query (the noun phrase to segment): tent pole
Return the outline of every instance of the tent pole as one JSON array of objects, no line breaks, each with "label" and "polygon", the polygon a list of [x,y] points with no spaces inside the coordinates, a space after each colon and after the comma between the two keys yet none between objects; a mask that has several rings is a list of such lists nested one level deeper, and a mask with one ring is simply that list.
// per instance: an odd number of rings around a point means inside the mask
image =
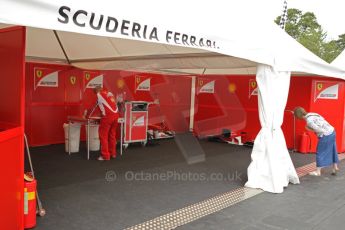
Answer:
[{"label": "tent pole", "polygon": [[189,131],[192,132],[194,128],[194,121],[195,105],[195,90],[196,80],[196,76],[192,76],[191,89],[191,95],[190,112],[190,118],[189,127]]},{"label": "tent pole", "polygon": [[53,30],[53,31],[58,42],[60,46],[60,47],[62,50],[66,59],[68,64],[72,64],[71,63],[64,48],[58,35],[56,30]]},{"label": "tent pole", "polygon": [[[194,126],[194,122],[195,108],[195,104],[196,86],[196,76],[192,76],[191,95],[190,113],[189,131],[192,132],[193,132]],[[205,71],[206,73],[206,68],[204,68],[202,74],[200,75],[204,75]]]}]

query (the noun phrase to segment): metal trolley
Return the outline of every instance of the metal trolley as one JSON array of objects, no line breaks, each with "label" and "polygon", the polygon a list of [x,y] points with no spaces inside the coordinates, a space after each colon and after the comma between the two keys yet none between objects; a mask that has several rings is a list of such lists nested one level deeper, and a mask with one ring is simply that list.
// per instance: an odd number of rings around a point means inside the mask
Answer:
[{"label": "metal trolley", "polygon": [[125,102],[124,123],[124,135],[123,142],[124,148],[127,148],[130,143],[141,142],[144,147],[147,143],[147,139],[148,119],[148,108],[149,102],[141,101],[132,101],[128,102]]}]

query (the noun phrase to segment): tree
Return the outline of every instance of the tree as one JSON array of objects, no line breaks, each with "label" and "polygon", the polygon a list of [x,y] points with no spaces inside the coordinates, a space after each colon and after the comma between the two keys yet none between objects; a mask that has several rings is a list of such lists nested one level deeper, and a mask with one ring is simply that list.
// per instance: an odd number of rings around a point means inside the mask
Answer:
[{"label": "tree", "polygon": [[322,32],[318,31],[309,31],[308,33],[304,33],[300,34],[298,39],[296,40],[300,43],[305,47],[318,56],[322,58],[323,58],[324,52],[324,46],[323,42],[324,38],[324,34]]},{"label": "tree", "polygon": [[343,50],[345,49],[345,34],[340,35],[339,36],[338,35],[339,39],[335,41],[340,49]]},{"label": "tree", "polygon": [[341,53],[343,49],[338,48],[341,47],[338,45],[336,40],[332,40],[332,41],[327,42],[323,45],[324,51],[323,58],[326,62],[330,63]]},{"label": "tree", "polygon": [[[315,54],[326,61],[329,62],[333,61],[342,51],[345,47],[345,34],[339,36],[339,39],[337,40],[326,41],[327,33],[323,30],[321,26],[317,21],[315,14],[311,12],[302,13],[302,11],[295,9],[288,9],[287,20],[285,26],[285,31],[291,36],[308,49]],[[276,18],[275,23],[279,24],[281,16]]]}]

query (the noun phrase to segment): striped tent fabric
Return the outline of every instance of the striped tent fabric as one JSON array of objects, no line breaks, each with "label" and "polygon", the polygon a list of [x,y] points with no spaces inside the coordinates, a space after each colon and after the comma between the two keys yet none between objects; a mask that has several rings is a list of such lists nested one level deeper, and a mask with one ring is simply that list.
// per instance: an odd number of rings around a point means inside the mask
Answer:
[{"label": "striped tent fabric", "polygon": [[283,10],[280,21],[279,26],[283,29],[285,29],[285,24],[287,20],[287,14],[288,10],[287,5],[287,0],[284,0],[283,9]]}]

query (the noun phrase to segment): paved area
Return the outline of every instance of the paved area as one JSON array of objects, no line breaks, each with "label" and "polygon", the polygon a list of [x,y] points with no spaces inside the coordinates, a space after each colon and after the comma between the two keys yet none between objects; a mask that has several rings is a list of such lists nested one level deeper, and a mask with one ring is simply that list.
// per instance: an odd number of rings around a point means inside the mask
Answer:
[{"label": "paved area", "polygon": [[[178,228],[179,230],[206,229],[210,230],[215,229],[219,230],[224,229],[228,230],[232,229],[241,230],[275,230],[279,229],[298,230],[337,230],[344,229],[345,205],[345,170],[343,170],[336,176],[330,175],[330,171],[327,169],[323,176],[319,177],[306,176],[302,177],[300,185],[291,185],[281,194],[262,193],[258,195],[221,211],[205,217]],[[343,161],[340,166],[344,169],[345,165]]]}]

